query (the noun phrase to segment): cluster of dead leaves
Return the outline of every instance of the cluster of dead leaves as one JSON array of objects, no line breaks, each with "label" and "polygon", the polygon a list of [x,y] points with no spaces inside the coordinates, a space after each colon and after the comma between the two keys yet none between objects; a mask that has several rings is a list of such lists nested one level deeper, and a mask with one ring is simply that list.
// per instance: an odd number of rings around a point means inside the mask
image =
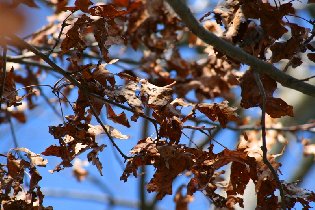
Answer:
[{"label": "cluster of dead leaves", "polygon": [[[269,48],[272,52],[271,62],[275,63],[283,59],[289,59],[291,67],[296,68],[302,64],[300,53],[305,53],[308,49],[307,57],[314,62],[314,46],[312,46],[311,42],[314,35],[314,30],[290,22],[287,17],[295,16],[295,9],[292,2],[285,3],[281,3],[278,5],[272,5],[267,1],[251,1],[247,0],[229,1],[230,0],[222,2],[213,11],[217,23],[224,26],[225,30],[222,34],[222,37],[236,44],[239,44],[243,49],[252,54],[265,60],[267,51]],[[290,36],[284,41],[277,41],[288,32],[290,32]],[[255,20],[260,21],[260,26],[256,24]]]},{"label": "cluster of dead leaves", "polygon": [[[180,187],[175,197],[177,205],[187,209],[187,205],[192,199],[192,195],[197,191],[202,191],[218,207],[225,207],[233,209],[236,204],[244,207],[243,199],[244,191],[251,179],[255,185],[255,190],[257,194],[257,207],[263,209],[267,208],[276,209],[280,207],[276,193],[278,186],[274,177],[262,160],[262,153],[260,148],[253,148],[254,143],[250,145],[251,139],[243,139],[236,150],[231,150],[225,149],[216,155],[213,151],[213,146],[209,147],[207,151],[202,151],[196,148],[188,148],[187,146],[179,144],[170,144],[164,140],[155,140],[151,138],[146,138],[138,142],[131,152],[134,156],[128,160],[125,170],[120,179],[126,181],[131,174],[138,178],[138,168],[145,165],[152,165],[156,170],[153,176],[147,185],[147,192],[157,192],[156,199],[163,199],[164,195],[173,195],[172,182],[179,176],[187,175],[189,179],[186,189],[188,194],[184,196],[180,193],[184,186]],[[315,194],[298,187],[292,184],[285,184],[284,187],[286,193],[294,191],[294,195],[289,193],[287,207],[292,208],[296,202],[300,202],[306,209],[310,209],[309,202],[314,202]],[[220,176],[225,173],[221,168],[231,162],[231,175],[228,183],[222,185],[222,179]],[[275,156],[269,155],[268,158],[275,170],[279,170],[280,164],[275,161]],[[227,195],[223,196],[215,191],[220,188],[226,191]]]},{"label": "cluster of dead leaves", "polygon": [[[152,165],[156,170],[147,187],[148,192],[156,192],[158,200],[173,193],[172,184],[175,178],[187,172],[189,180],[187,186],[178,188],[174,199],[178,209],[186,209],[195,191],[202,191],[216,206],[232,208],[237,204],[243,207],[243,195],[246,187],[250,180],[254,182],[257,195],[257,207],[263,209],[271,206],[275,209],[279,207],[278,199],[275,193],[278,187],[276,181],[262,160],[261,142],[258,131],[243,134],[237,150],[225,149],[217,154],[213,152],[212,146],[206,151],[180,144],[184,125],[188,120],[196,121],[200,113],[225,128],[230,121],[237,121],[236,108],[229,106],[227,101],[216,103],[204,103],[205,100],[221,97],[225,99],[235,99],[232,87],[241,86],[241,106],[245,108],[262,107],[262,98],[251,68],[242,75],[234,70],[240,69],[240,63],[219,53],[214,49],[201,43],[196,37],[188,33],[188,40],[185,40],[187,32],[176,15],[166,5],[163,0],[113,0],[106,4],[95,4],[89,0],[75,0],[73,6],[69,6],[69,0],[49,0],[49,4],[55,7],[55,15],[49,18],[49,24],[32,36],[29,41],[41,49],[51,48],[60,41],[60,52],[52,53],[54,60],[68,61],[68,73],[82,85],[83,89],[78,90],[76,102],[72,105],[74,115],[66,116],[65,123],[49,127],[49,132],[59,142],[46,148],[42,155],[59,157],[63,161],[50,171],[55,172],[74,165],[74,174],[78,180],[82,180],[87,174],[74,159],[86,151],[88,161],[95,165],[102,176],[102,163],[98,156],[106,146],[95,140],[101,133],[112,140],[129,138],[110,125],[91,125],[92,119],[100,116],[106,109],[106,118],[115,123],[128,127],[140,117],[150,118],[156,129],[157,139],[148,138],[140,140],[131,151],[132,157],[128,161],[121,179],[126,181],[131,174],[137,176],[138,168],[145,165]],[[205,26],[208,30],[237,45],[249,53],[266,61],[266,51],[271,50],[270,62],[275,63],[288,58],[291,66],[295,68],[302,64],[299,53],[306,53],[310,61],[315,61],[315,48],[310,39],[315,35],[309,29],[287,21],[285,17],[296,14],[292,3],[285,3],[278,6],[271,6],[267,1],[227,0],[215,7],[213,11],[214,19],[206,22]],[[10,151],[7,155],[7,168],[0,166],[2,205],[7,209],[24,209],[42,206],[43,196],[38,185],[41,177],[35,167],[48,164],[40,156],[24,148],[16,149],[27,154],[28,160],[16,158]],[[33,69],[26,65],[27,73],[18,76],[13,69],[7,72],[4,84],[0,84],[0,89],[5,88],[0,102],[8,107],[20,105],[22,100],[26,99],[29,109],[35,107],[33,92],[27,87],[24,97],[19,97],[16,88],[16,82],[25,87],[39,84],[39,76],[43,74],[43,70],[40,66],[35,74]],[[118,61],[112,60],[109,49],[115,45],[132,48],[143,52],[136,69],[122,69],[121,73],[113,74],[105,66]],[[277,87],[277,82],[266,75],[260,75],[267,98],[266,111],[272,118],[279,118],[283,116],[293,116],[293,108],[280,98],[273,97]],[[314,193],[303,190],[291,184],[283,183],[284,189],[288,196],[287,204],[290,209],[298,201],[308,210],[310,202],[314,201]],[[8,14],[21,4],[37,8],[34,0],[15,0],[8,10],[8,5],[0,5],[12,24],[7,24],[5,30],[16,33],[21,26],[21,15]],[[206,53],[206,57],[197,61],[183,58],[180,51],[179,41],[188,41],[191,46]],[[1,109],[0,122],[8,122],[7,113],[21,122],[27,121],[23,111],[17,108],[11,109]],[[230,180],[224,187],[221,182],[222,167],[231,164]],[[23,195],[23,175],[26,170],[31,176],[29,191]],[[63,96],[65,100],[72,90],[65,80],[59,80],[61,89],[66,83]],[[276,171],[280,166],[273,154],[267,156]],[[90,56],[98,59],[98,64],[86,63],[85,56]],[[129,119],[124,111],[118,111],[113,105],[133,112],[133,116]],[[274,133],[266,132],[269,140],[281,136],[281,132]],[[194,91],[197,101],[189,100],[190,91]],[[152,118],[144,114],[144,108],[152,110]],[[223,188],[227,196],[216,193],[218,188]],[[288,31],[292,37],[280,41]],[[138,69],[147,77],[140,78],[137,74]],[[70,16],[64,11],[76,12],[76,16]],[[40,62],[38,58],[30,57],[30,61]],[[183,108],[190,109],[188,113],[181,113]],[[313,150],[312,145],[305,145],[309,150]],[[0,82],[4,78],[1,71]],[[1,29],[0,34],[8,33]],[[184,187],[187,193],[181,194]]]},{"label": "cluster of dead leaves", "polygon": [[[102,164],[98,157],[100,151],[101,153],[106,146],[107,145],[103,144],[99,145],[96,140],[96,136],[103,134],[107,131],[111,138],[122,139],[128,139],[128,136],[121,133],[116,129],[105,124],[104,128],[100,125],[93,126],[93,125],[81,123],[81,122],[74,119],[74,116],[68,116],[68,122],[64,124],[60,124],[59,126],[50,126],[49,131],[54,137],[54,138],[59,140],[59,146],[55,145],[49,146],[42,154],[46,156],[51,156],[60,157],[63,161],[54,168],[51,172],[60,171],[65,167],[69,167],[73,166],[71,162],[80,154],[88,150],[90,150],[87,156],[88,161],[95,165],[99,171],[102,176]],[[103,131],[105,127],[106,131]]]},{"label": "cluster of dead leaves", "polygon": [[[75,77],[81,82],[87,83],[90,90],[94,90],[95,94],[100,94],[112,101],[123,104],[128,104],[134,112],[134,116],[130,119],[136,121],[138,117],[143,115],[143,108],[147,107],[153,110],[154,123],[160,126],[157,134],[161,137],[167,137],[171,143],[178,143],[180,140],[184,123],[189,119],[195,118],[196,111],[201,112],[211,120],[220,122],[221,126],[225,127],[228,122],[237,120],[236,109],[229,107],[227,101],[211,104],[191,104],[179,99],[173,100],[172,84],[162,87],[155,86],[144,79],[140,79],[125,73],[119,73],[118,77],[126,81],[125,86],[116,86],[116,81],[114,75],[104,68],[97,65],[95,69],[90,68],[86,68]],[[60,157],[63,161],[52,171],[59,171],[65,167],[70,167],[72,160],[80,154],[91,149],[87,156],[89,160],[95,165],[102,175],[102,165],[97,156],[103,149],[106,145],[98,145],[95,139],[96,135],[102,133],[106,133],[101,125],[93,126],[89,124],[94,114],[101,115],[102,109],[105,105],[108,119],[130,128],[129,120],[124,112],[116,114],[111,105],[92,97],[90,98],[80,91],[73,110],[75,115],[66,117],[68,121],[57,126],[50,126],[49,132],[59,141],[59,146],[53,145],[47,148],[42,154],[44,155]],[[122,134],[114,128],[106,125],[104,126],[111,138],[126,139],[129,137]],[[187,115],[182,114],[176,107],[191,107],[191,112]]]},{"label": "cluster of dead leaves", "polygon": [[[44,167],[47,165],[48,161],[41,157],[41,155],[35,153],[26,148],[17,148],[7,153],[6,157],[7,161],[7,165],[1,165],[0,168],[0,185],[1,189],[0,196],[0,202],[2,207],[7,210],[22,209],[30,209],[34,210],[36,209],[51,210],[53,207],[43,207],[43,200],[44,196],[38,184],[42,178],[37,169],[37,167]],[[24,180],[26,173],[30,175],[29,185],[26,190]],[[20,155],[25,154],[25,158]],[[18,154],[20,156],[21,157],[17,158]]]},{"label": "cluster of dead leaves", "polygon": [[[266,95],[266,113],[270,115],[273,118],[279,118],[283,116],[289,116],[293,117],[293,106],[289,105],[284,101],[280,98],[274,98],[273,95],[277,87],[277,82],[266,75],[262,75],[260,76]],[[241,94],[242,98],[241,102],[241,106],[245,108],[255,107],[259,106],[262,107],[263,99],[258,86],[256,82],[253,74],[254,74],[252,70],[249,70],[242,76],[240,85],[242,90]]]},{"label": "cluster of dead leaves", "polygon": [[[4,76],[3,71],[0,72],[0,81],[4,81],[4,83],[0,85],[0,89],[4,91],[2,93],[2,97],[0,100],[1,104],[6,105],[1,107],[0,112],[0,123],[8,123],[12,117],[21,123],[25,123],[27,119],[25,113],[26,108],[31,109],[35,107],[34,99],[38,96],[39,92],[37,89],[31,88],[25,88],[24,91],[25,91],[24,95],[20,96],[16,88],[17,84],[21,84],[25,87],[31,84],[36,81],[36,77],[31,70],[25,77],[20,75],[15,73],[15,71],[12,65],[9,69]],[[24,105],[22,103],[23,99],[27,101]],[[3,68],[1,61],[0,63],[0,68]],[[2,78],[5,77],[5,80]]]}]

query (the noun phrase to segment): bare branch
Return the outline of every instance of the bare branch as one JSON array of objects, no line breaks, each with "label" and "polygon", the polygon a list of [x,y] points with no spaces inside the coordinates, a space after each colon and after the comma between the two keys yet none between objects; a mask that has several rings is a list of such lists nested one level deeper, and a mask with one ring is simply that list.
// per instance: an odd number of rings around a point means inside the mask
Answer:
[{"label": "bare branch", "polygon": [[66,17],[62,23],[60,32],[56,41],[54,45],[50,51],[48,52],[47,56],[50,56],[51,54],[55,49],[59,43],[61,38],[62,33],[65,27],[69,25],[65,22],[69,19],[68,18],[74,13],[69,14],[67,17]]},{"label": "bare branch", "polygon": [[267,151],[266,128],[265,118],[266,112],[266,95],[262,82],[258,73],[256,72],[254,72],[254,77],[260,92],[260,94],[262,97],[262,108],[261,106],[262,113],[261,120],[261,124],[262,130],[261,128],[262,137],[262,141],[263,145],[262,145],[261,149],[263,153],[263,161],[267,166],[273,175],[278,185],[280,193],[281,199],[281,208],[284,210],[286,210],[285,197],[284,191],[278,175],[276,171],[268,160],[267,155],[268,149]]}]

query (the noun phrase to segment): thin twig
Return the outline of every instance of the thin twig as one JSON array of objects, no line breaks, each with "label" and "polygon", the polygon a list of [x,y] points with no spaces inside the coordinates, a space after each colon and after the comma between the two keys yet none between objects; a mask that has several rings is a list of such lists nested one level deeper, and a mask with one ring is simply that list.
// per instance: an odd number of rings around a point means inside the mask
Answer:
[{"label": "thin twig", "polygon": [[[48,97],[42,90],[43,89],[39,86],[38,88],[42,97],[43,97],[45,101],[52,110],[60,119],[64,119],[62,114],[60,114],[56,108],[51,102]],[[59,100],[60,102],[60,99]],[[61,104],[60,105],[61,107]]]},{"label": "thin twig", "polygon": [[54,69],[50,66],[43,64],[39,63],[41,62],[37,62],[27,59],[18,59],[14,57],[11,57],[7,56],[7,61],[10,62],[22,64],[29,66],[33,66],[38,67],[42,69],[51,70],[52,70]]},{"label": "thin twig", "polygon": [[96,119],[98,123],[99,123],[110,140],[112,144],[123,158],[126,160],[131,158],[133,157],[129,157],[122,152],[122,151],[115,142],[114,140],[108,131],[100,118],[97,113],[94,107],[91,102],[90,98],[89,97],[89,93],[88,95],[87,90],[83,89],[85,97],[87,97],[91,110],[93,115]]},{"label": "thin twig", "polygon": [[69,25],[69,24],[66,23],[66,22],[68,19],[73,13],[70,14],[66,17],[62,23],[60,32],[56,41],[54,45],[51,50],[47,53],[47,56],[50,56],[51,54],[55,49],[59,43],[61,38],[62,33],[65,27]]},{"label": "thin twig", "polygon": [[198,145],[199,148],[204,148],[207,144],[213,140],[216,142],[217,144],[216,139],[215,141],[214,138],[219,132],[220,130],[221,132],[221,128],[220,126],[218,127],[213,131],[212,131],[210,135],[208,135],[206,139],[200,143]]},{"label": "thin twig", "polygon": [[111,196],[113,196],[113,192],[110,189],[101,179],[96,176],[91,174],[92,173],[89,173],[86,179],[86,180],[90,182],[100,189],[102,192],[107,194]]},{"label": "thin twig", "polygon": [[[21,55],[7,57],[10,62],[20,62],[24,60],[25,59],[31,59],[37,56],[36,54],[33,54],[29,55]],[[131,59],[125,58],[118,58],[119,60],[119,62],[125,63],[131,65],[137,65],[141,64],[141,61],[136,61]],[[98,55],[93,53],[87,53],[89,52],[83,53],[83,55],[86,59],[87,58],[99,60],[101,57]],[[69,54],[73,51],[70,50],[67,54],[66,52],[65,55],[71,55]],[[60,53],[61,51],[57,50],[59,51],[55,51],[52,53]],[[44,50],[47,48],[43,49],[39,47],[38,50]]]},{"label": "thin twig", "polygon": [[[141,174],[139,182],[139,196],[140,204],[139,209],[144,210],[148,210],[149,206],[147,205],[145,187],[146,177],[146,166],[144,165],[140,167],[140,172]],[[144,139],[148,137],[149,123],[150,122],[146,119],[143,119],[143,122],[141,135],[141,139]],[[145,115],[149,115],[150,114],[150,110],[147,106],[145,109]]]},{"label": "thin twig", "polygon": [[[49,100],[49,99],[43,91],[41,87],[42,86],[37,86],[38,90],[40,91],[40,95],[43,97],[45,101],[55,114],[61,119],[63,119],[63,115],[62,117],[60,114],[52,104]],[[38,78],[35,76],[33,77],[32,77],[33,79],[33,83],[34,81],[35,85],[40,85]],[[27,69],[29,75],[32,75],[32,72],[29,67],[25,68]],[[28,89],[27,87],[26,90]]]},{"label": "thin twig", "polygon": [[[11,115],[9,111],[6,112],[8,122],[9,122],[11,134],[14,146],[14,148],[19,148],[19,146],[16,135],[14,127],[12,120],[12,119]],[[22,157],[19,150],[18,153],[20,158]]]},{"label": "thin twig", "polygon": [[211,127],[199,126],[192,126],[186,125],[188,126],[181,126],[185,129],[189,129],[193,130],[206,131],[204,130],[208,131],[211,131],[215,129],[216,127],[215,126]]},{"label": "thin twig", "polygon": [[27,35],[23,37],[23,39],[27,39],[31,37],[34,37],[44,32],[45,31],[49,30],[50,29],[54,26],[54,23],[51,23],[46,26],[38,30],[33,33]]},{"label": "thin twig", "polygon": [[262,146],[261,148],[263,153],[263,161],[267,166],[273,175],[275,180],[276,181],[280,192],[281,200],[281,208],[284,210],[286,209],[285,198],[284,190],[278,175],[276,171],[273,167],[269,161],[267,157],[268,149],[267,151],[266,132],[265,118],[266,110],[266,94],[261,80],[259,75],[260,74],[255,71],[254,72],[254,77],[260,92],[260,94],[262,98],[262,104],[261,108],[262,112],[261,120]]},{"label": "thin twig", "polygon": [[65,97],[63,93],[58,90],[50,85],[46,84],[38,84],[36,85],[30,85],[23,87],[20,88],[15,90],[8,93],[9,97],[12,94],[21,90],[27,89],[35,87],[37,87],[41,93],[45,100],[55,113],[58,116],[63,119],[63,114],[60,115],[58,111],[56,109],[51,103],[49,100],[49,99],[43,92],[41,87],[50,87],[48,88],[52,89],[52,93],[59,99],[59,101],[61,100],[59,96],[60,93],[63,97],[64,97],[66,101],[74,111],[74,108],[69,100]]},{"label": "thin twig", "polygon": [[[194,128],[190,135],[189,140],[188,147],[192,147],[190,146],[194,143],[193,140],[195,133],[196,135],[196,130]],[[195,122],[195,126],[198,126],[199,124],[199,122]]]}]

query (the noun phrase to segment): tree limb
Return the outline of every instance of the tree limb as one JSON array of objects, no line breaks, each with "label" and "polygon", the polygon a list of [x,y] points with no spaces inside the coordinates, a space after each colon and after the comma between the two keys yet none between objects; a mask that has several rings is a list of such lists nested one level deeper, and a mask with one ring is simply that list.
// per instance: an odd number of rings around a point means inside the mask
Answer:
[{"label": "tree limb", "polygon": [[273,175],[276,182],[279,188],[281,199],[281,208],[284,210],[286,210],[285,200],[285,196],[282,184],[276,171],[273,167],[271,163],[269,161],[267,155],[268,151],[267,149],[266,130],[265,116],[266,114],[266,94],[264,89],[263,84],[258,73],[256,72],[254,72],[254,74],[255,80],[259,89],[261,97],[262,97],[262,104],[261,108],[262,112],[261,120],[261,124],[262,130],[261,128],[262,138],[262,144],[261,149],[263,153],[263,161],[264,163],[269,169]]},{"label": "tree limb", "polygon": [[206,43],[214,47],[218,51],[242,63],[246,64],[250,66],[256,71],[260,73],[266,74],[284,86],[298,91],[307,95],[315,97],[315,86],[304,82],[288,75],[284,73],[277,68],[271,64],[263,61],[247,53],[240,48],[235,46],[228,42],[222,39],[210,32],[205,29],[196,19],[193,15],[189,8],[180,0],[166,0],[168,3],[178,15],[190,30],[194,34]]}]

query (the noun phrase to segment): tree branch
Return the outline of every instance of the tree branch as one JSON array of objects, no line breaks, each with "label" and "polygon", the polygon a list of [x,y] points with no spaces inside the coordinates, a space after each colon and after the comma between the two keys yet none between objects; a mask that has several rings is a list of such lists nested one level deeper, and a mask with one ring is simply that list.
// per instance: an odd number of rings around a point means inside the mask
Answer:
[{"label": "tree branch", "polygon": [[271,64],[263,61],[247,53],[240,48],[235,46],[228,42],[218,37],[212,33],[208,31],[197,21],[188,7],[180,0],[166,0],[168,3],[179,16],[189,29],[193,33],[202,40],[206,43],[212,46],[217,50],[222,53],[228,56],[252,67],[256,71],[263,74],[266,74],[284,86],[298,91],[303,93],[307,95],[315,97],[315,86],[304,82],[290,76],[284,73]]},{"label": "tree branch", "polygon": [[285,197],[284,190],[278,175],[276,171],[273,167],[271,163],[269,161],[267,155],[268,151],[267,149],[266,130],[265,116],[266,114],[266,95],[262,82],[258,73],[256,72],[254,72],[254,74],[255,80],[259,89],[261,97],[262,97],[262,104],[261,108],[262,112],[261,120],[261,124],[262,130],[261,128],[262,140],[262,145],[261,149],[263,153],[263,161],[264,163],[269,169],[273,175],[276,182],[278,186],[280,192],[281,200],[281,208],[284,210],[286,210]]}]

